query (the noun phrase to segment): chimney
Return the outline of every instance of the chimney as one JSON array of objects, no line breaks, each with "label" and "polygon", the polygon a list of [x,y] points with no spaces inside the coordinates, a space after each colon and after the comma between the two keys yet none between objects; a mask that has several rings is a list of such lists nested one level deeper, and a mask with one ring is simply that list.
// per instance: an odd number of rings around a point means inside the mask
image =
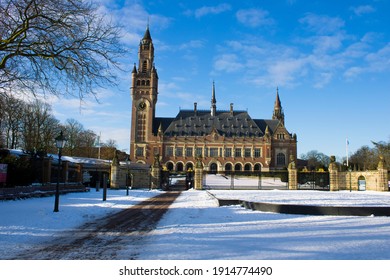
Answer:
[{"label": "chimney", "polygon": [[233,103],[230,103],[230,114],[233,115]]},{"label": "chimney", "polygon": [[196,116],[197,113],[197,104],[195,101],[194,106],[194,112]]}]

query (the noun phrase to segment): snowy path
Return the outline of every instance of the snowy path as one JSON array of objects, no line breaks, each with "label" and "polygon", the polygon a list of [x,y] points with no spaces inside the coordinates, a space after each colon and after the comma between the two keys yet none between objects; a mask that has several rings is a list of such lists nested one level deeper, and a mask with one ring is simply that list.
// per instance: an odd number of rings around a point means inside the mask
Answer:
[{"label": "snowy path", "polygon": [[[150,198],[136,205],[109,216],[97,220],[86,224],[79,228],[69,231],[63,233],[57,237],[49,244],[41,244],[36,248],[25,251],[14,258],[23,260],[34,259],[45,259],[49,260],[58,259],[86,260],[101,259],[135,259],[142,247],[144,238],[148,232],[152,230],[168,208],[180,194],[180,192],[171,192],[167,193],[163,193],[155,197]],[[125,255],[121,256],[120,254],[124,244],[127,249]]]}]

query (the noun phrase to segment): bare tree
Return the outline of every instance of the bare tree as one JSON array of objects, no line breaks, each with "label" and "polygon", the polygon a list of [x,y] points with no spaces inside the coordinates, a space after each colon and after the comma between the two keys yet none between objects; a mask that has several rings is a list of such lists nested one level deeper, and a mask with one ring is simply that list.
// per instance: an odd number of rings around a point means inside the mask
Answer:
[{"label": "bare tree", "polygon": [[90,130],[84,130],[80,135],[81,142],[80,143],[80,148],[79,155],[77,156],[90,157],[97,157],[98,151],[97,153],[97,149],[94,144],[95,144],[97,136],[96,133]]},{"label": "bare tree", "polygon": [[54,142],[54,138],[58,135],[60,127],[58,119],[55,119],[51,113],[51,107],[46,103],[37,100],[34,102],[32,102],[25,105],[26,106],[24,116],[22,133],[24,142],[23,148],[27,151],[35,151],[48,152],[52,150]]},{"label": "bare tree", "polygon": [[3,136],[4,140],[4,146],[7,148],[14,149],[18,148],[21,141],[20,136],[21,134],[22,120],[24,112],[24,103],[20,100],[12,97],[6,96],[2,97],[3,102],[1,110],[1,114],[0,118],[2,123]]},{"label": "bare tree", "polygon": [[329,166],[330,161],[330,157],[316,150],[312,150],[303,155],[302,153],[301,158],[308,161],[308,165],[307,167],[311,169],[326,168]]},{"label": "bare tree", "polygon": [[80,136],[84,129],[83,125],[81,123],[74,119],[67,119],[65,127],[67,139],[66,148],[67,152],[68,150],[68,155],[73,156],[75,156],[77,152],[76,150],[80,147],[80,143],[82,140]]},{"label": "bare tree", "polygon": [[378,158],[381,156],[384,158],[387,168],[390,168],[390,141],[388,142],[383,141],[377,142],[373,142],[372,140],[372,142],[375,146],[376,150],[377,148]]},{"label": "bare tree", "polygon": [[362,146],[355,152],[350,156],[349,161],[351,166],[356,169],[371,170],[372,170],[376,169],[378,162],[378,153],[376,149],[375,148],[371,148],[367,146]]},{"label": "bare tree", "polygon": [[119,66],[118,59],[126,51],[119,42],[120,34],[120,29],[98,12],[97,6],[91,2],[83,0],[0,0],[0,93],[6,91],[31,93],[35,94],[43,92],[58,95],[73,95],[81,99],[89,94],[96,94],[96,88],[116,84],[115,72]]}]

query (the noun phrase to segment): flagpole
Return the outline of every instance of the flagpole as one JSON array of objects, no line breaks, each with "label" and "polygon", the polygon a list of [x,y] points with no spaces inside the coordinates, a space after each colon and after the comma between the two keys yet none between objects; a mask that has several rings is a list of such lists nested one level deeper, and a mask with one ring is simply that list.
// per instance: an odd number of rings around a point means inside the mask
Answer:
[{"label": "flagpole", "polygon": [[349,161],[348,152],[348,148],[349,142],[347,137],[346,140],[346,163],[348,168],[349,166]]}]

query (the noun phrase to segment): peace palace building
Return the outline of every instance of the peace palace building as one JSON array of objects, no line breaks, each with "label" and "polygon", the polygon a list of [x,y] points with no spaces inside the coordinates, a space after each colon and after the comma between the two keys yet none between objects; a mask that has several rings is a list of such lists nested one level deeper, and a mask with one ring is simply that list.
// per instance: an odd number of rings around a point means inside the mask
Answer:
[{"label": "peace palace building", "polygon": [[154,48],[148,27],[139,45],[139,63],[137,68],[135,63],[132,73],[132,85],[131,89],[132,105],[130,155],[131,162],[153,164],[155,156],[159,155],[161,164],[170,170],[183,171],[194,168],[197,158],[201,156],[205,170],[214,171],[246,170],[244,171],[286,169],[290,156],[297,158],[297,137],[288,132],[285,126],[285,117],[277,89],[276,98],[271,119],[252,119],[248,112],[234,110],[232,103],[229,110],[217,110],[217,105],[214,82],[212,86],[210,110],[199,110],[195,102],[192,110],[180,110],[176,117],[156,117],[155,113],[158,99],[158,75],[154,63]]}]

